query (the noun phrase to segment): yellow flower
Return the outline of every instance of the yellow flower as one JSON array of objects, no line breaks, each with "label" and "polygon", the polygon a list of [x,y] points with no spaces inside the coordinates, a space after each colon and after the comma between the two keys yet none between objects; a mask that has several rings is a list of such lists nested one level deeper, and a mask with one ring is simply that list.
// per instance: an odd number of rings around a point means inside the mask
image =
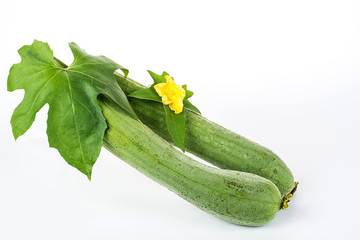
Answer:
[{"label": "yellow flower", "polygon": [[156,91],[161,98],[164,105],[169,105],[170,109],[174,111],[176,115],[177,114],[181,113],[183,110],[183,100],[186,94],[185,90],[176,84],[173,79],[169,75],[165,75],[164,78],[166,79],[166,83],[160,83],[155,85],[154,87]]}]

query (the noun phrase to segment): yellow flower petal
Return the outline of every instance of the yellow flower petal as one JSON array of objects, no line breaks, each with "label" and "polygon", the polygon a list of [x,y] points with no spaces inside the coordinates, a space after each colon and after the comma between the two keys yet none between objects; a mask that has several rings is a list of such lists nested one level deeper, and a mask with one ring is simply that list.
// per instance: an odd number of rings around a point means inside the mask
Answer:
[{"label": "yellow flower petal", "polygon": [[155,85],[154,87],[156,91],[161,98],[164,105],[169,105],[170,109],[174,111],[176,115],[177,114],[181,113],[183,110],[183,100],[186,94],[186,91],[175,83],[170,75],[165,75],[164,78],[165,78],[167,82],[165,83],[160,83]]},{"label": "yellow flower petal", "polygon": [[172,103],[172,101],[168,99],[168,96],[167,95],[163,95],[162,100],[163,104],[167,105]]},{"label": "yellow flower petal", "polygon": [[164,78],[165,78],[167,82],[171,80],[173,80],[171,76],[167,75],[165,75]]},{"label": "yellow flower petal", "polygon": [[160,97],[161,97],[165,94],[163,94],[162,89],[164,88],[165,84],[166,83],[160,83],[156,85],[155,84],[154,88]]},{"label": "yellow flower petal", "polygon": [[183,108],[183,100],[180,95],[174,102],[169,105],[170,109],[174,111],[176,115],[177,114],[178,114],[182,112]]}]

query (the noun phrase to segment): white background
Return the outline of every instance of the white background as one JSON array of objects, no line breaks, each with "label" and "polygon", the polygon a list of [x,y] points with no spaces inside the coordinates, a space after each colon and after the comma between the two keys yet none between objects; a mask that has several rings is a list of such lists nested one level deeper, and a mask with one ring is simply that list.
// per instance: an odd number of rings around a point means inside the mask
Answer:
[{"label": "white background", "polygon": [[[354,239],[359,237],[360,193],[359,189],[360,151],[359,143],[360,129],[359,97],[360,84],[360,1],[305,0],[301,1],[256,0],[248,1],[84,1],[21,1],[13,0],[0,3],[0,176],[0,239],[193,239],[340,239]],[[285,161],[300,184],[288,210],[280,212],[272,222],[262,227],[246,227],[229,224],[199,210],[166,189],[142,175],[103,149],[94,169],[91,183],[77,170],[67,165],[56,150],[48,147],[46,132],[47,105],[40,111],[32,128],[15,142],[11,134],[10,118],[13,110],[22,99],[23,91],[6,92],[7,75],[11,65],[20,61],[17,51],[22,45],[31,44],[34,39],[48,42],[58,58],[69,64],[73,58],[66,43],[73,41],[93,55],[104,55],[130,69],[130,77],[144,84],[150,84],[151,80],[145,70],[150,69],[156,72],[168,71],[179,84],[188,84],[188,88],[195,92],[192,102],[200,109],[205,117],[273,150]]]}]

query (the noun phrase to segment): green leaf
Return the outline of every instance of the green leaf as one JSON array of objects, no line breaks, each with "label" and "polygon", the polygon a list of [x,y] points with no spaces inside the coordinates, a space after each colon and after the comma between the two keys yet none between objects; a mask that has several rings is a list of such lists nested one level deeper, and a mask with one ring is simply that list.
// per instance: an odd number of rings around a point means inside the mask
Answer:
[{"label": "green leaf", "polygon": [[154,85],[161,83],[166,83],[166,79],[164,78],[166,75],[170,75],[168,73],[164,71],[162,75],[159,75],[149,70],[148,71],[154,82],[153,86]]},{"label": "green leaf", "polygon": [[130,97],[132,97],[145,100],[149,100],[159,102],[163,101],[161,99],[161,98],[155,91],[151,86],[150,88],[146,88],[138,90],[128,95]]},{"label": "green leaf", "polygon": [[53,57],[53,53],[48,44],[35,40],[32,45],[23,46],[19,51],[22,61],[12,66],[8,78],[8,91],[13,91],[17,89],[25,89],[24,100],[15,109],[11,119],[12,128],[15,139],[24,134],[31,126],[37,113],[47,102],[50,106],[48,114],[47,127],[47,134],[50,147],[56,148],[66,161],[86,175],[90,179],[93,166],[100,152],[102,144],[106,123],[97,100],[98,94],[103,94],[109,97],[132,116],[137,117],[127,100],[126,96],[118,85],[114,76],[114,71],[121,68],[126,76],[128,71],[104,56],[91,56],[74,43],[69,44],[74,57],[73,63],[68,67]]},{"label": "green leaf", "polygon": [[184,107],[192,111],[201,115],[201,113],[198,108],[197,108],[192,104],[190,103],[188,99],[184,99],[183,101]]},{"label": "green leaf", "polygon": [[163,105],[164,107],[166,119],[167,126],[169,133],[175,144],[178,147],[184,152],[185,152],[184,146],[185,132],[185,115],[183,110],[180,114],[176,114],[170,109],[168,105]]},{"label": "green leaf", "polygon": [[194,93],[192,91],[188,90],[187,89],[187,85],[182,85],[182,87],[185,91],[186,92],[185,99],[192,97]]},{"label": "green leaf", "polygon": [[186,90],[186,94],[185,98],[187,99],[193,96],[194,93],[192,91],[188,90]]}]

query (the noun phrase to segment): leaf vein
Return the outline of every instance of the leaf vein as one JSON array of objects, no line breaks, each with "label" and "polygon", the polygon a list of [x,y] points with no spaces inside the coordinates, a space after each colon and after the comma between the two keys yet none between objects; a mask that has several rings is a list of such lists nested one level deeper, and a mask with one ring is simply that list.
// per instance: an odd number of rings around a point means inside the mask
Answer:
[{"label": "leaf vein", "polygon": [[81,155],[82,160],[84,164],[84,166],[87,166],[85,159],[82,145],[80,136],[78,127],[77,125],[76,116],[74,103],[72,90],[71,87],[71,83],[68,75],[66,71],[65,73],[66,77],[68,82],[70,98],[72,107],[71,109],[72,109],[75,127],[75,131],[76,131],[79,144]]},{"label": "leaf vein", "polygon": [[97,82],[103,83],[104,84],[110,88],[110,89],[114,88],[107,83],[108,82],[98,80],[98,79],[90,75],[80,71],[72,70],[74,69],[70,69],[67,71],[78,73],[88,77],[96,81]]},{"label": "leaf vein", "polygon": [[21,80],[23,80],[37,75],[49,70],[53,69],[53,67],[48,67],[50,68],[47,68],[39,72],[37,72],[33,74],[31,74],[21,78],[12,79],[12,82],[13,84]]},{"label": "leaf vein", "polygon": [[36,101],[41,94],[42,92],[45,88],[61,71],[59,71],[57,72],[53,75],[54,76],[50,78],[39,91],[36,96],[32,103],[32,104],[28,110],[28,115],[29,113],[32,109]]},{"label": "leaf vein", "polygon": [[74,98],[74,102],[75,101],[85,108],[90,114],[93,120],[95,121],[95,118],[93,114],[89,108],[81,102],[78,100]]}]

